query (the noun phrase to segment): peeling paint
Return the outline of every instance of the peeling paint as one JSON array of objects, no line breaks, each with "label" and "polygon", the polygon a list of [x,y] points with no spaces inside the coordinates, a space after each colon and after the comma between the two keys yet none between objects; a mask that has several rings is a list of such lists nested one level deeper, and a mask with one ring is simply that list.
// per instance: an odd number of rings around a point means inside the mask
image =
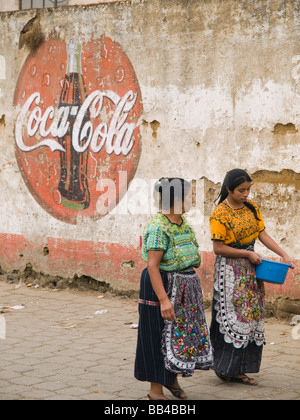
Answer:
[{"label": "peeling paint", "polygon": [[279,123],[274,126],[274,134],[294,134],[298,132],[298,131],[293,123],[283,124]]},{"label": "peeling paint", "polygon": [[0,119],[0,126],[2,126],[6,127],[5,116],[5,115],[4,113]]},{"label": "peeling paint", "polygon": [[[40,10],[39,20],[45,40],[29,54],[30,45],[18,49],[20,31],[33,16],[32,11],[0,13],[0,132],[1,238],[2,242],[0,265],[23,272],[27,263],[31,262],[33,269],[58,276],[60,272],[72,279],[74,275],[91,277],[117,288],[138,288],[140,272],[144,265],[140,255],[140,239],[142,228],[150,217],[145,201],[153,194],[153,182],[163,176],[178,176],[194,181],[196,206],[189,216],[193,223],[202,254],[202,265],[199,272],[205,293],[211,293],[214,257],[210,238],[209,217],[226,171],[236,167],[245,168],[253,178],[252,197],[261,207],[268,232],[295,258],[296,271],[289,274],[288,283],[277,292],[299,294],[299,207],[300,103],[298,26],[300,11],[296,1],[284,0],[279,2],[211,1],[191,0],[187,1],[161,0],[143,0]],[[94,205],[107,210],[99,219],[88,213],[90,206],[77,212],[70,208],[62,211],[69,221],[55,213],[63,204],[57,187],[61,176],[60,151],[47,148],[16,152],[14,126],[27,99],[38,91],[42,101],[32,104],[27,115],[30,119],[29,132],[36,130],[36,136],[22,138],[25,146],[32,148],[50,136],[43,137],[53,122],[50,117],[53,107],[57,112],[67,65],[66,47],[73,40],[80,40],[82,47],[82,71],[88,93],[113,91],[123,98],[127,91],[128,75],[133,74],[133,85],[139,84],[141,98],[140,109],[127,114],[127,124],[135,122],[140,130],[133,143],[144,147],[137,150],[129,170],[124,163],[122,153],[113,156],[88,149],[88,183]],[[104,179],[116,188],[120,175],[126,171],[133,175],[123,179],[124,195],[109,208],[104,205],[109,201],[108,184],[98,182]],[[104,95],[104,106],[98,115],[103,125],[98,129],[99,143],[114,114],[109,98]],[[128,58],[128,67],[111,57],[121,49]],[[93,46],[104,37],[109,41],[96,50]],[[23,136],[29,126],[27,120],[19,131]],[[48,103],[45,97],[50,91],[56,93]],[[93,80],[88,75],[92,67],[96,75]],[[145,181],[143,188],[136,187],[139,180]],[[100,124],[94,124],[90,133],[94,132]],[[65,54],[57,55],[60,45]],[[23,67],[27,76],[22,80]],[[37,200],[37,193],[44,197]],[[263,249],[264,255],[271,256]]]},{"label": "peeling paint", "polygon": [[5,80],[6,78],[6,61],[4,56],[0,55],[0,80]]},{"label": "peeling paint", "polygon": [[150,123],[150,124],[152,131],[153,129],[152,137],[155,139],[157,139],[157,130],[159,129],[160,125],[161,124],[157,121],[155,120]]}]

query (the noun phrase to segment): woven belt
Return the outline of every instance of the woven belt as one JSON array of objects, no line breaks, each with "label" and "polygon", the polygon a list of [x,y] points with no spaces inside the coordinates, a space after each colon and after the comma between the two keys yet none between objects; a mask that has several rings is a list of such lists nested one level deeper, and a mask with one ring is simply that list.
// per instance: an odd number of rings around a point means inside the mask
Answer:
[{"label": "woven belt", "polygon": [[160,302],[152,301],[141,299],[139,299],[139,303],[142,304],[149,306],[153,306],[156,307],[160,306]]}]

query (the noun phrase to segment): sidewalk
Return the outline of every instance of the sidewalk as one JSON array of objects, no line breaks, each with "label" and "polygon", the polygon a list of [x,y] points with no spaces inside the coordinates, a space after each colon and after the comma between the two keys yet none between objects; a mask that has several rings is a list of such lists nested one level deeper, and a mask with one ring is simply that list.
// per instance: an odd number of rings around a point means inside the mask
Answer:
[{"label": "sidewalk", "polygon": [[[133,374],[137,330],[130,327],[138,322],[137,304],[135,300],[110,297],[99,298],[100,292],[80,292],[72,290],[63,290],[59,291],[30,288],[23,286],[16,290],[16,285],[0,281],[0,307],[13,307],[17,305],[17,309],[1,309],[5,313],[0,314],[0,326],[6,323],[6,339],[0,339],[0,400],[145,400],[148,390],[148,384],[135,381]],[[192,378],[180,379],[180,383],[187,393],[190,400],[216,400],[225,399],[274,400],[278,399],[293,400],[300,400],[300,339],[296,340],[292,335],[293,328],[289,324],[271,319],[266,323],[267,345],[264,351],[261,373],[252,376],[260,383],[256,388],[238,384],[224,384],[216,377],[213,371],[205,372],[198,371]],[[106,313],[94,314],[103,309]],[[166,389],[166,395],[172,399],[170,394]],[[208,311],[207,316],[209,322],[211,317]]]}]

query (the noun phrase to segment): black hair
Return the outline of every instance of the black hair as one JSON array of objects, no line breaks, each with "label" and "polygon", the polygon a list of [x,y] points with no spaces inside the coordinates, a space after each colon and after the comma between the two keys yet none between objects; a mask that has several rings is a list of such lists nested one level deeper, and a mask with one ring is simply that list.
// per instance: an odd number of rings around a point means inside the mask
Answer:
[{"label": "black hair", "polygon": [[191,187],[191,183],[181,178],[161,178],[155,185],[155,191],[159,192],[160,196],[160,202],[162,209],[166,210],[174,206],[175,198],[179,198],[183,203],[185,198],[189,192]]},{"label": "black hair", "polygon": [[[228,192],[227,188],[231,191],[232,191],[241,184],[245,182],[252,182],[251,178],[245,170],[241,169],[233,169],[227,173],[223,182],[220,193],[216,201],[219,199],[218,204],[222,203],[227,197],[228,196]],[[245,200],[244,205],[247,207],[253,212],[256,219],[260,220],[257,214],[257,212],[255,208],[250,202],[246,201]]]}]

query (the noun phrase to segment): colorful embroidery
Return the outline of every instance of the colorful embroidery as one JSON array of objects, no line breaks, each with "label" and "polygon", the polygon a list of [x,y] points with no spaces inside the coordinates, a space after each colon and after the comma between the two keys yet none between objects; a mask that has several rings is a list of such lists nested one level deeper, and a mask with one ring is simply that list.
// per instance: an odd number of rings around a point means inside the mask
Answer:
[{"label": "colorful embroidery", "polygon": [[160,266],[160,269],[166,271],[181,271],[189,267],[199,267],[201,262],[200,255],[198,251],[199,247],[193,230],[189,225],[184,216],[182,216],[182,224],[179,226],[176,224],[170,222],[167,217],[160,213],[153,217],[151,221],[146,226],[143,233],[142,256],[146,262],[148,259],[148,251],[153,250],[159,250],[164,251]]},{"label": "colorful embroidery", "polygon": [[256,209],[259,220],[256,219],[253,212],[246,206],[241,209],[233,210],[224,203],[218,205],[211,215],[210,219],[211,231],[211,240],[222,240],[227,244],[235,242],[239,242],[243,244],[248,243],[257,238],[260,232],[264,230],[265,227],[261,213],[257,205],[252,200],[248,200]]},{"label": "colorful embroidery", "polygon": [[262,345],[265,339],[264,334],[264,287],[263,283],[255,278],[255,269],[248,259],[244,258],[229,258],[217,256],[215,266],[215,284],[214,284],[216,304],[215,308],[217,312],[216,320],[219,324],[219,330],[224,336],[225,343],[231,343],[237,348],[246,347],[250,341],[254,341],[258,345]]},{"label": "colorful embroidery", "polygon": [[187,360],[190,358],[195,357],[200,353],[204,352],[208,349],[209,345],[209,338],[208,331],[206,326],[202,324],[201,326],[200,333],[202,337],[198,346],[196,347],[188,347],[184,345],[184,337],[194,337],[196,332],[196,315],[197,309],[195,305],[191,310],[191,313],[194,314],[194,319],[193,317],[187,327],[186,317],[185,319],[179,318],[176,321],[177,325],[174,332],[173,343],[174,350],[176,351],[177,356],[182,357]]},{"label": "colorful embroidery", "polygon": [[163,332],[162,347],[162,351],[164,355],[166,368],[174,373],[179,373],[186,377],[191,375],[195,369],[209,369],[212,365],[213,358],[207,324],[206,324],[202,293],[198,276],[196,274],[192,275],[187,275],[179,273],[168,273],[168,296],[173,304],[176,316],[176,321],[172,323],[166,322]]},{"label": "colorful embroidery", "polygon": [[262,303],[259,295],[257,289],[256,279],[254,275],[247,277],[249,278],[243,277],[240,278],[239,284],[237,284],[233,293],[233,304],[236,309],[236,313],[239,321],[247,322],[248,321],[259,321],[261,317],[262,309]]},{"label": "colorful embroidery", "polygon": [[160,302],[152,301],[141,299],[139,299],[139,303],[142,304],[149,306],[153,306],[156,307],[160,306]]}]

